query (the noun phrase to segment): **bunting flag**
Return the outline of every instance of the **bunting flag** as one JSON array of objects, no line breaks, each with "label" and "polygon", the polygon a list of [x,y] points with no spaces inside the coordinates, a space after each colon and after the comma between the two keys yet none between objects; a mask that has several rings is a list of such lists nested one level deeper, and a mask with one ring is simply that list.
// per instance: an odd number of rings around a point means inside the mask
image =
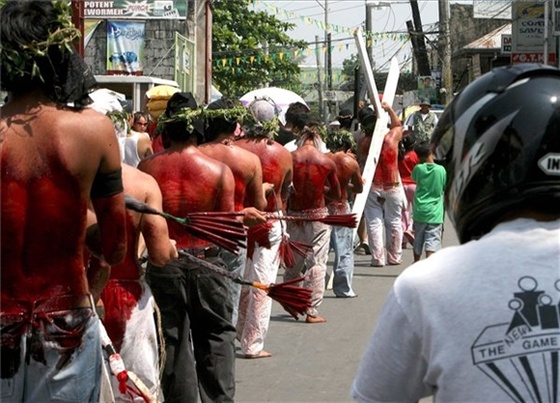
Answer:
[{"label": "bunting flag", "polygon": [[[325,21],[321,20],[312,19],[306,16],[302,16],[287,10],[282,9],[262,1],[263,0],[251,0],[248,2],[254,6],[260,3],[270,10],[275,15],[279,15],[287,19],[298,19],[308,25],[312,25],[324,31],[338,34],[343,33],[353,35],[355,27],[348,27],[330,23],[325,24]],[[367,41],[368,40],[377,41],[383,41],[387,40],[405,42],[409,40],[409,33],[387,32],[379,32],[363,31]]]},{"label": "bunting flag", "polygon": [[[263,54],[262,49],[246,50],[248,49],[238,51],[239,55],[232,55],[231,57],[214,59],[213,62],[216,67],[222,67],[229,66],[234,73],[237,65],[238,72],[243,72],[243,67],[248,64],[261,63],[262,61],[277,60],[281,61],[293,59],[301,56],[312,57],[318,49],[324,55],[329,48],[326,44],[319,44],[312,47],[308,47],[303,50],[298,49],[292,50],[280,50]],[[315,26],[325,31],[340,33],[347,33],[353,37],[354,27],[347,27],[335,24],[326,24],[322,21],[303,16],[298,15],[290,11],[276,7],[260,0],[247,0],[247,4],[255,7],[259,4],[262,4],[272,11],[275,15],[279,15],[287,19],[299,19],[306,24]],[[394,33],[372,32],[364,31],[366,47],[379,46],[385,55],[385,41],[402,42],[401,50],[410,38],[408,33]],[[352,38],[349,38],[348,43],[344,44],[330,45],[330,51],[336,51],[341,52],[348,49],[352,44]],[[250,54],[252,50],[256,54]]]}]

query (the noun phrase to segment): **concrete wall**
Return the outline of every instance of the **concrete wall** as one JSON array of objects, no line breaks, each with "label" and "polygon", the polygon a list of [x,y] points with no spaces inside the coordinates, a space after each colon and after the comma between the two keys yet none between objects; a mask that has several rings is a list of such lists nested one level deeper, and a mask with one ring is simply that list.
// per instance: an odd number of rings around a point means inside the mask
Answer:
[{"label": "concrete wall", "polygon": [[[186,20],[146,20],[146,42],[144,74],[164,79],[174,80],[175,45],[175,31],[196,42],[196,80],[197,84],[195,93],[198,103],[204,100],[207,78],[205,59],[206,55],[206,34],[205,13],[207,4],[211,4],[211,0],[186,0],[188,13]],[[102,20],[84,52],[85,61],[96,75],[105,75],[107,71],[106,67],[107,63],[106,20]],[[211,57],[207,64],[211,69]]]},{"label": "concrete wall", "polygon": [[[473,16],[473,6],[462,4],[450,4],[450,33],[452,52],[452,56],[460,49],[470,43],[497,28],[512,21],[501,19],[475,19]],[[456,90],[461,89],[473,79],[472,63],[470,58],[464,58],[452,57],[452,68],[454,79],[454,85]],[[481,70],[488,70],[490,67],[486,65],[488,61],[481,58]]]}]

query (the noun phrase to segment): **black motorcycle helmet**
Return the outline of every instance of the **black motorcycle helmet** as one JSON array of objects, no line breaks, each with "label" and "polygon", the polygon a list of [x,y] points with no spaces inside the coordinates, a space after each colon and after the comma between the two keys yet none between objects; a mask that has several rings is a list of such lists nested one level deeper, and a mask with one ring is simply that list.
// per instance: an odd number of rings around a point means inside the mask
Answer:
[{"label": "black motorcycle helmet", "polygon": [[480,237],[491,230],[504,215],[513,210],[526,209],[548,214],[560,214],[560,69],[536,64],[522,64],[501,68],[497,68],[479,78],[459,93],[445,110],[431,138],[432,148],[436,161],[444,165],[447,171],[445,198],[446,209],[454,225],[461,243]]}]

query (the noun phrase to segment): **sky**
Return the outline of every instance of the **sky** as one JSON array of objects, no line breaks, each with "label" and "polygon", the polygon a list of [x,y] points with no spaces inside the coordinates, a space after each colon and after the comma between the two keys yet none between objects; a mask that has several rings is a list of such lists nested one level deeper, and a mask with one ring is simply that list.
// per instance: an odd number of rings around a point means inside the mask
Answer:
[{"label": "sky", "polygon": [[[356,27],[365,24],[366,0],[264,0],[255,0],[254,9],[266,12],[275,15],[279,20],[296,24],[296,28],[288,33],[292,38],[314,42],[317,34],[322,42],[325,36],[324,24],[325,20],[325,4],[328,4],[328,22],[331,30],[332,46],[332,66],[341,66],[344,60],[357,53],[355,41],[350,31]],[[397,56],[402,71],[409,71],[412,51],[410,41],[405,41],[406,27],[406,21],[413,19],[409,0],[393,0],[377,1],[367,0],[371,3],[375,3],[379,5],[372,9],[372,32],[383,33],[376,35],[372,41],[374,52],[375,68],[382,70],[388,67],[391,56]],[[436,29],[435,24],[439,21],[438,10],[438,0],[418,0],[422,23],[425,32]],[[317,65],[314,51],[308,50],[304,65]],[[324,47],[321,57],[324,61]],[[309,47],[314,50],[315,44]]]}]

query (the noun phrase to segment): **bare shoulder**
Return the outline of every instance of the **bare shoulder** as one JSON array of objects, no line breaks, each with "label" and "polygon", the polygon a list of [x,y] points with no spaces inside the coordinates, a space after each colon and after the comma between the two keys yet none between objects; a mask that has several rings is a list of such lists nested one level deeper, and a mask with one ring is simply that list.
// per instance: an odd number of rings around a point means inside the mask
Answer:
[{"label": "bare shoulder", "polygon": [[157,182],[154,177],[133,167],[126,164],[122,164],[123,172],[123,176],[126,193],[137,198],[141,197],[144,201],[147,195],[159,189]]}]

